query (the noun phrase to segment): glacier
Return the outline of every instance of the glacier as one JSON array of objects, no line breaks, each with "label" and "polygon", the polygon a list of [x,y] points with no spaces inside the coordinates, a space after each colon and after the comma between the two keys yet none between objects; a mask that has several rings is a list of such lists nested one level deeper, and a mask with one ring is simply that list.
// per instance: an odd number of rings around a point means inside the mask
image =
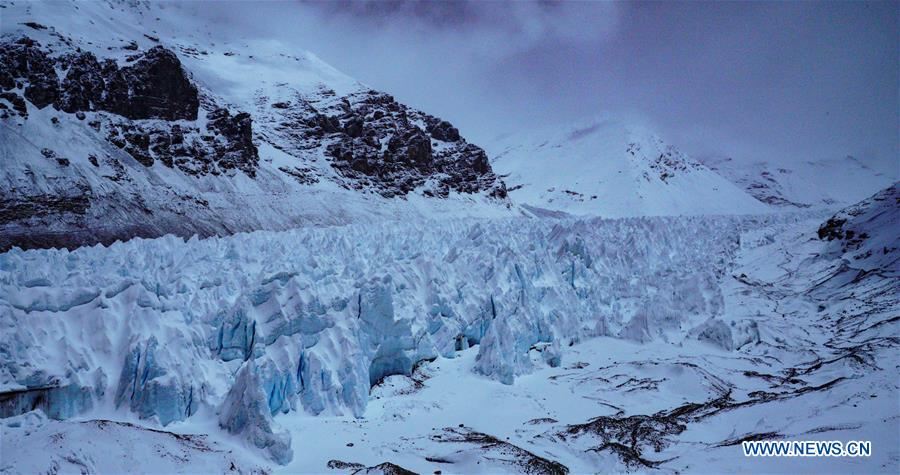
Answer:
[{"label": "glacier", "polygon": [[[671,428],[631,442],[630,452],[612,451],[613,459],[565,456],[567,470],[587,469],[600,463],[654,464],[645,447],[667,447],[687,463],[680,432],[730,412],[831,391],[838,397],[866,383],[881,405],[897,393],[880,368],[894,361],[898,264],[897,185],[839,213],[807,212],[753,216],[428,220],[252,232],[204,239],[169,236],[68,250],[13,250],[0,255],[0,414],[12,432],[36,409],[59,421],[125,420],[140,427],[233,434],[216,443],[237,444],[256,464],[285,464],[289,471],[308,471],[316,456],[299,449],[312,436],[328,447],[335,422],[378,432],[386,416],[409,450],[394,461],[423,470],[417,453],[458,447],[437,458],[473,470],[466,460],[491,460],[470,445],[493,440],[496,429],[518,434],[516,444],[496,446],[512,466],[553,466],[554,455],[599,442],[620,443],[596,424],[624,425],[659,419]],[[448,420],[483,420],[481,397],[559,399],[561,383],[570,384],[571,397],[516,411],[518,417],[533,414],[525,429],[510,428],[503,418],[477,430]],[[451,427],[430,435],[425,446],[409,430],[430,424]],[[585,422],[598,407],[612,407],[610,415]],[[432,421],[432,410],[458,407]],[[889,442],[896,436],[869,421]],[[625,407],[644,415],[621,418]],[[884,418],[886,410],[878,404],[871,414]],[[487,464],[482,470],[520,470]],[[812,414],[792,423],[816,423]],[[413,427],[401,421],[426,417]]]},{"label": "glacier", "polygon": [[231,380],[244,362],[254,361],[270,413],[301,410],[314,414],[364,414],[370,387],[392,374],[409,375],[417,363],[479,345],[476,372],[507,384],[541,364],[560,365],[564,347],[593,336],[610,335],[637,341],[681,341],[691,329],[704,327],[694,338],[709,339],[713,333],[727,349],[733,346],[729,329],[712,324],[724,309],[718,282],[739,248],[741,230],[784,217],[742,218],[737,217],[548,221],[527,219],[423,222],[299,229],[280,233],[258,232],[204,240],[169,237],[68,250],[11,251],[0,256],[0,305],[5,331],[2,388],[22,391],[19,402],[4,409],[4,417],[23,412],[35,391],[50,391],[48,413],[62,419],[73,416],[106,398],[162,425],[190,417],[202,405],[219,406],[225,396],[218,379]]}]

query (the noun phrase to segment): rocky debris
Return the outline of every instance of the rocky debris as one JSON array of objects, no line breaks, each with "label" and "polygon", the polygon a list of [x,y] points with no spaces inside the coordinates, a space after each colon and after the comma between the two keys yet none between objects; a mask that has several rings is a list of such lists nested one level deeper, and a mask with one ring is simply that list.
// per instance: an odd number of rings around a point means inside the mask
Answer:
[{"label": "rocky debris", "polygon": [[542,418],[537,418],[527,421],[522,424],[529,425],[552,424],[558,423],[557,419],[547,417]]},{"label": "rocky debris", "polygon": [[351,475],[418,475],[417,473],[406,469],[390,462],[385,462],[374,466],[361,468],[353,471]]},{"label": "rocky debris", "polygon": [[[653,171],[657,172],[660,180],[667,183],[669,179],[675,176],[679,172],[683,172],[692,168],[697,169],[701,165],[689,162],[684,155],[673,146],[669,145],[660,155],[651,161],[649,166]],[[634,150],[630,148],[628,152],[634,155]]]},{"label": "rocky debris", "polygon": [[[534,474],[541,474],[564,475],[569,472],[568,468],[558,462],[541,457],[529,451],[485,433],[478,432],[460,424],[460,428],[449,427],[443,429],[443,433],[434,435],[430,438],[436,442],[449,443],[462,443],[476,446],[480,456],[496,461],[507,463],[514,466],[523,473]],[[448,462],[453,463],[452,457],[448,457]]]},{"label": "rocky debris", "polygon": [[47,148],[42,148],[41,153],[44,157],[49,159],[54,160],[61,166],[69,166],[70,163],[68,159],[60,156],[53,151]]},{"label": "rocky debris", "polygon": [[337,470],[353,470],[353,471],[366,468],[363,464],[352,462],[346,462],[339,460],[333,459],[328,461],[326,465],[328,469]]},{"label": "rocky debris", "polygon": [[[84,215],[91,204],[89,190],[81,189],[79,194],[69,196],[45,195],[35,195],[19,197],[12,199],[0,199],[0,224],[10,223],[8,222],[29,220],[45,216],[63,214]],[[3,248],[0,252],[7,250]]]},{"label": "rocky debris", "polygon": [[[673,409],[661,411],[651,415],[630,415],[602,416],[592,419],[585,423],[571,425],[557,434],[563,440],[589,437],[599,443],[587,450],[598,452],[609,451],[618,455],[624,464],[631,468],[654,468],[670,460],[655,460],[647,458],[646,453],[651,450],[657,454],[671,444],[674,436],[681,434],[690,423],[694,423],[725,412],[745,407],[793,398],[811,392],[824,391],[845,380],[842,376],[822,384],[814,386],[801,381],[800,387],[787,387],[779,384],[777,392],[763,391],[751,391],[745,400],[737,401],[732,398],[730,391],[702,403],[686,403]],[[822,367],[814,363],[800,368],[787,369],[785,382],[796,381],[795,376],[799,373],[807,374]]]},{"label": "rocky debris", "polygon": [[47,27],[43,25],[36,22],[24,22],[22,24],[36,30],[45,30],[48,28]]},{"label": "rocky debris", "polygon": [[293,177],[299,184],[308,185],[318,183],[320,180],[316,175],[314,170],[308,167],[279,167],[279,170]]}]

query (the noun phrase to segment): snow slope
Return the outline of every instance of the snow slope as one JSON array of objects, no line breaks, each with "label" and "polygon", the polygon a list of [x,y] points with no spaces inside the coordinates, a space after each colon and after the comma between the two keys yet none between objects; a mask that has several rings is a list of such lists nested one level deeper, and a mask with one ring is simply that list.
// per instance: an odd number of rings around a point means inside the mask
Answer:
[{"label": "snow slope", "polygon": [[767,212],[767,208],[741,189],[661,140],[646,129],[607,117],[599,117],[594,120],[572,126],[514,133],[486,146],[495,169],[507,183],[510,197],[518,202],[537,207],[581,215],[596,215],[609,217],[671,215],[742,214]]},{"label": "snow slope", "polygon": [[893,183],[900,179],[900,169],[895,161],[892,169],[877,170],[868,166],[859,159],[851,156],[835,159],[827,159],[778,165],[763,161],[757,162],[744,162],[725,157],[710,156],[700,159],[703,163],[733,182],[761,201],[775,207],[787,209],[810,208],[832,208],[852,204]]}]

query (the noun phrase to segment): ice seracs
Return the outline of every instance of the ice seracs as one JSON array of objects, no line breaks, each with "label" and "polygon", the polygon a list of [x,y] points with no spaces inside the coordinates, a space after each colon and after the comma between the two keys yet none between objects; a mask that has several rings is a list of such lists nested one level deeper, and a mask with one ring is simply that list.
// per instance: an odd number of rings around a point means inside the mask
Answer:
[{"label": "ice seracs", "polygon": [[219,424],[230,433],[238,434],[255,447],[264,450],[275,462],[284,465],[292,459],[291,439],[290,434],[285,432],[276,432],[263,389],[256,369],[254,360],[248,359],[241,367],[236,376],[234,383],[225,398],[219,411]]},{"label": "ice seracs", "polygon": [[551,221],[529,219],[392,223],[326,228],[309,228],[279,233],[262,232],[187,242],[173,237],[67,250],[11,251],[0,256],[4,337],[9,356],[3,367],[3,385],[21,390],[4,414],[20,414],[39,391],[53,390],[50,412],[64,419],[106,401],[164,425],[189,418],[203,407],[218,407],[239,367],[253,360],[269,412],[305,411],[314,414],[364,414],[370,387],[389,375],[410,374],[415,364],[479,344],[476,372],[508,384],[538,367],[561,365],[567,345],[595,335],[614,335],[638,341],[681,341],[690,329],[722,313],[722,298],[718,283],[738,247],[742,227],[756,225],[750,218],[638,218],[621,220]]}]

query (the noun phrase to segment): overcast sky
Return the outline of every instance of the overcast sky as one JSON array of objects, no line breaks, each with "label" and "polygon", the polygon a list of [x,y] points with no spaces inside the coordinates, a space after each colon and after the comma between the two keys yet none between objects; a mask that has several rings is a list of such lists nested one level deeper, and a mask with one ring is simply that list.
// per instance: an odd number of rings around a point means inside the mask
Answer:
[{"label": "overcast sky", "polygon": [[900,68],[897,2],[612,2],[458,2],[388,2],[366,3],[307,2],[237,5],[217,14],[229,22],[255,23],[261,34],[275,36],[309,50],[342,71],[413,106],[454,122],[472,142],[484,141],[509,130],[579,121],[605,111],[655,127],[663,138],[696,155],[723,154],[742,159],[784,161],[853,155],[898,174]]}]

